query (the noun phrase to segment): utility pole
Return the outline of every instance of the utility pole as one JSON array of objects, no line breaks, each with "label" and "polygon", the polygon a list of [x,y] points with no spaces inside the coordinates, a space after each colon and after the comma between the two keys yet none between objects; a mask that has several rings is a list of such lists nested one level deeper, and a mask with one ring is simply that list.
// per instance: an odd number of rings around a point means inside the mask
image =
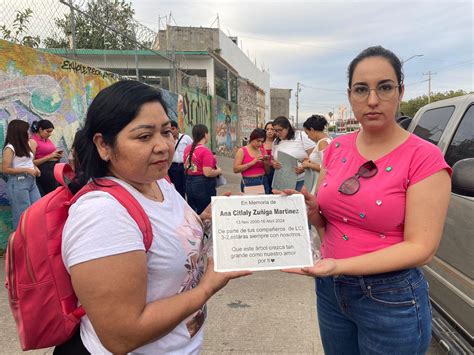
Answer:
[{"label": "utility pole", "polygon": [[422,75],[427,75],[428,77],[428,103],[430,103],[431,91],[431,76],[436,74],[438,74],[430,71],[427,72],[429,73],[425,73]]},{"label": "utility pole", "polygon": [[296,95],[296,127],[294,128],[298,129],[298,120],[299,102],[299,94],[301,91],[301,85],[298,81],[297,83],[297,87],[295,97]]}]

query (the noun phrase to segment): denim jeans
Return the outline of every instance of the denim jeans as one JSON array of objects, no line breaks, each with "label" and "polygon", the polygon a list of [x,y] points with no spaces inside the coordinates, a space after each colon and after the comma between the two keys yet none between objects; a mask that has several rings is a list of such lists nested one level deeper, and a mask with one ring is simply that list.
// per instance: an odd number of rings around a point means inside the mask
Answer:
[{"label": "denim jeans", "polygon": [[268,182],[267,176],[263,175],[264,176],[252,177],[242,177],[241,184],[241,192],[244,192],[244,186],[253,186],[262,185],[264,186],[265,194],[271,194],[271,191],[270,186]]},{"label": "denim jeans", "polygon": [[342,276],[316,278],[317,309],[320,331],[325,354],[331,355],[348,354],[426,354],[431,338],[431,308],[428,296],[428,284],[419,268],[405,270],[381,274],[364,276]]},{"label": "denim jeans", "polygon": [[296,184],[295,190],[300,191],[301,191],[302,187],[303,189],[304,184],[304,180],[298,180]]},{"label": "denim jeans", "polygon": [[216,196],[217,193],[216,188],[216,177],[210,178],[200,175],[194,176],[192,175],[186,175],[186,191],[187,199],[189,206],[199,214],[211,203],[211,196]]},{"label": "denim jeans", "polygon": [[40,194],[35,181],[36,181],[34,177],[28,174],[19,174],[17,175],[9,175],[6,187],[7,196],[10,202],[12,210],[12,225],[13,229],[17,228],[21,215],[28,207],[41,198]]}]

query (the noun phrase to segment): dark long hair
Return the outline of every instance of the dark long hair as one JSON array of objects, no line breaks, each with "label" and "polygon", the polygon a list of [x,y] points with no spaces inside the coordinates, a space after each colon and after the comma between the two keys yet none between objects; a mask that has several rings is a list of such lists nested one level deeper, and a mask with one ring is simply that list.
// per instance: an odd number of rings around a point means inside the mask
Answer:
[{"label": "dark long hair", "polygon": [[33,121],[31,125],[31,131],[34,133],[38,133],[40,128],[41,129],[44,130],[52,128],[53,129],[55,128],[52,122],[48,120],[43,119],[38,121]]},{"label": "dark long hair", "polygon": [[[275,118],[273,122],[273,126],[275,127],[277,125],[282,127],[286,129],[288,129],[288,133],[286,139],[290,140],[294,139],[295,135],[295,131],[290,122],[285,116],[280,116],[276,118]],[[275,140],[275,144],[279,144],[281,140],[278,136]]]},{"label": "dark long hair", "polygon": [[167,114],[166,105],[162,97],[161,91],[150,86],[137,81],[120,81],[102,90],[93,100],[88,109],[84,127],[78,135],[75,144],[76,159],[80,162],[79,168],[76,172],[75,189],[82,187],[91,179],[102,177],[108,175],[108,162],[102,160],[92,139],[96,133],[101,133],[106,144],[113,148],[116,143],[116,138],[120,131],[132,121],[138,115],[141,108],[144,104],[151,102],[159,102]]},{"label": "dark long hair", "polygon": [[29,139],[28,132],[29,126],[28,122],[19,119],[15,119],[10,121],[7,128],[7,132],[5,141],[3,149],[7,144],[11,144],[15,151],[15,155],[18,157],[29,157],[32,152],[31,148],[29,144]]},{"label": "dark long hair", "polygon": [[192,156],[197,145],[205,136],[209,131],[206,125],[202,124],[198,124],[193,127],[192,132],[193,143],[188,157],[188,163],[186,168],[186,172],[191,166],[192,160]]}]

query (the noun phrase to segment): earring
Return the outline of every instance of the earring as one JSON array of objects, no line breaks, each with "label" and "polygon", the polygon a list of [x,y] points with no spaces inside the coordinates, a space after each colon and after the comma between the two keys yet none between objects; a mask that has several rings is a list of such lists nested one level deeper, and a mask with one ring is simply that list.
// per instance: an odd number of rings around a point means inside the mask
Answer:
[{"label": "earring", "polygon": [[110,161],[109,160],[109,157],[107,156],[102,159],[106,162]]}]

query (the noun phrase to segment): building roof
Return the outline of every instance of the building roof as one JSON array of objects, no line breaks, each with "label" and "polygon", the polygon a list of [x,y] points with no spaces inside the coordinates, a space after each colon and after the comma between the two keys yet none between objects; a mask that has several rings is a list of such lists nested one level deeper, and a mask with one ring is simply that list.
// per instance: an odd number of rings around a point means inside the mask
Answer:
[{"label": "building roof", "polygon": [[[76,49],[76,50],[60,48],[39,48],[39,50],[49,53],[53,54],[62,55],[71,54],[75,53],[79,55],[136,55],[141,56],[150,55],[154,55],[158,54],[168,59],[169,52],[165,51],[149,50],[119,50],[97,49]],[[210,53],[207,51],[176,51],[175,54],[178,55],[207,55]]]}]

